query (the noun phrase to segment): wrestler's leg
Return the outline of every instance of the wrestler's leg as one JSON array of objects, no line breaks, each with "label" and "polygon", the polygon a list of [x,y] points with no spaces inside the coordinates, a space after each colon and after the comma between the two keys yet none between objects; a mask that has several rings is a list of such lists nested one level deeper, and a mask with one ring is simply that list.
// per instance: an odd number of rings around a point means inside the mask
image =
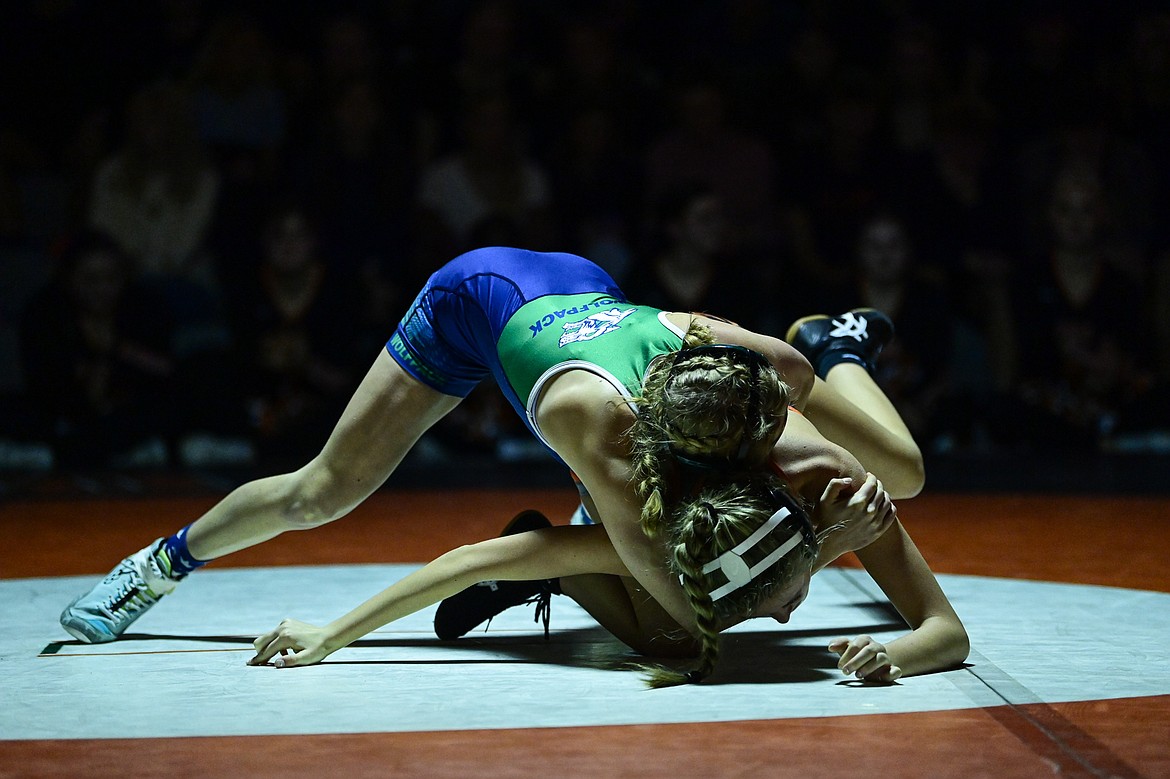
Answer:
[{"label": "wrestler's leg", "polygon": [[894,498],[912,497],[922,490],[924,479],[924,469],[921,451],[897,411],[863,366],[851,363],[842,363],[829,370],[825,380],[817,379],[805,410],[807,416],[824,436],[851,452],[866,469],[876,475]]},{"label": "wrestler's leg", "polygon": [[429,388],[408,374],[383,350],[361,383],[319,455],[297,471],[252,481],[239,487],[192,524],[186,538],[192,557],[208,561],[272,538],[286,531],[315,527],[345,515],[383,484],[422,434],[458,404],[460,399]]},{"label": "wrestler's leg", "polygon": [[304,467],[292,473],[253,481],[233,491],[198,520],[169,538],[162,538],[124,559],[104,578],[65,607],[59,619],[63,628],[81,641],[99,643],[115,640],[135,621],[172,590],[184,576],[210,560],[253,545],[290,530],[312,527],[344,515],[383,483],[420,435],[460,400],[425,386],[409,375],[383,351],[365,377],[321,453]]},{"label": "wrestler's leg", "polygon": [[633,578],[608,574],[584,574],[559,578],[561,590],[585,610],[614,636],[636,651],[649,656],[666,657],[690,657],[697,653],[698,645],[694,638],[671,618],[664,609],[645,592]]},{"label": "wrestler's leg", "polygon": [[[570,597],[614,636],[640,653],[652,656],[692,656],[697,653],[698,644],[637,582],[633,577],[599,573],[560,577],[559,581],[562,593]],[[594,501],[578,478],[573,475],[585,513],[599,525],[600,514]]]}]

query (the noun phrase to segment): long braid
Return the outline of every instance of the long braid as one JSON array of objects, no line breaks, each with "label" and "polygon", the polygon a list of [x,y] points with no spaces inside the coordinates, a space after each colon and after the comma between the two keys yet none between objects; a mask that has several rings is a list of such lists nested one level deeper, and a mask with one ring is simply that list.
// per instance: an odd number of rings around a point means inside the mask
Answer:
[{"label": "long braid", "polygon": [[[640,522],[644,533],[651,538],[666,536],[669,562],[681,582],[695,616],[700,649],[697,666],[686,673],[659,665],[640,665],[651,688],[701,681],[713,672],[719,655],[719,620],[729,615],[725,609],[751,607],[780,584],[791,581],[795,571],[816,558],[816,538],[810,538],[799,556],[801,564],[774,565],[774,576],[716,604],[710,594],[710,582],[702,571],[704,564],[738,543],[771,517],[775,509],[774,492],[778,487],[755,459],[768,457],[766,447],[755,446],[776,434],[787,407],[788,389],[774,369],[724,355],[695,352],[681,365],[678,356],[714,340],[708,327],[692,321],[681,351],[656,358],[647,368],[641,397],[632,400],[637,415],[630,429],[632,484],[642,503]],[[697,498],[675,494],[678,464],[685,454],[723,459],[735,465],[719,476],[720,486],[703,489]],[[753,446],[751,458],[742,457],[748,444]],[[692,483],[687,491],[692,497],[699,489]]]},{"label": "long braid", "polygon": [[680,572],[682,585],[694,612],[699,633],[700,650],[697,666],[686,673],[662,666],[644,667],[649,687],[658,688],[701,681],[712,673],[718,659],[720,642],[718,620],[714,603],[705,585],[702,569],[703,563],[715,534],[716,518],[714,506],[704,501],[690,506],[679,519],[678,541],[671,552],[675,568]]},{"label": "long braid", "polygon": [[[807,515],[778,478],[765,472],[747,474],[707,487],[673,507],[669,523],[665,526],[671,570],[678,575],[696,619],[699,645],[698,665],[687,672],[659,665],[643,664],[636,666],[645,673],[648,686],[656,688],[700,681],[712,673],[719,656],[719,624],[721,619],[753,613],[770,596],[810,570],[818,554],[819,542]],[[743,586],[715,601],[709,593],[726,583],[726,575],[719,568],[705,575],[703,567],[740,544],[783,508],[789,510],[776,529],[759,540],[746,553],[752,562],[761,560],[798,531],[802,537],[801,543]]]},{"label": "long braid", "polygon": [[[713,337],[708,327],[695,322],[687,332],[682,350],[655,358],[644,373],[642,395],[631,400],[637,415],[629,433],[634,455],[634,484],[643,500],[662,488],[662,472],[678,455],[731,462],[749,468],[763,465],[768,455],[767,446],[758,446],[776,434],[785,417],[789,390],[773,367],[736,359],[735,352],[687,354],[689,350],[712,343]],[[656,534],[662,517],[644,511],[643,527],[649,535]],[[750,447],[750,456],[739,460],[745,447]]]},{"label": "long braid", "polygon": [[[663,404],[639,404],[637,417],[631,433],[632,449],[632,480],[637,495],[642,499],[641,522],[643,531],[652,538],[659,536],[664,520],[666,507],[664,471],[669,461],[670,438],[665,432],[665,422],[662,416]],[[713,337],[709,328],[695,320],[685,334],[683,349],[713,342]],[[661,397],[669,374],[666,370],[649,370],[646,377],[643,397]]]},{"label": "long braid", "polygon": [[650,452],[642,452],[637,454],[634,461],[635,483],[636,492],[642,500],[642,505],[640,518],[643,531],[648,537],[655,538],[659,536],[665,519],[665,489],[662,468],[661,458]]}]

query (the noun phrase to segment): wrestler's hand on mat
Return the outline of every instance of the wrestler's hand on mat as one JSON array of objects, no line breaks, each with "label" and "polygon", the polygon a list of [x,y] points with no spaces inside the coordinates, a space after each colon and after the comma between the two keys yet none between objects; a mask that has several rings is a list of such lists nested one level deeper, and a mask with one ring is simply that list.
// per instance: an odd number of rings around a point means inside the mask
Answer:
[{"label": "wrestler's hand on mat", "polygon": [[321,661],[334,651],[326,646],[327,635],[323,628],[293,619],[285,619],[274,630],[259,637],[253,642],[257,654],[248,661],[248,665],[263,665],[271,661],[277,667],[292,667],[310,665]]},{"label": "wrestler's hand on mat", "polygon": [[828,649],[840,655],[837,666],[845,675],[854,675],[863,681],[891,683],[901,677],[901,668],[892,664],[884,646],[867,635],[862,635],[850,640],[843,637],[835,639],[829,643]]},{"label": "wrestler's hand on mat", "polygon": [[896,506],[878,478],[871,473],[867,473],[865,481],[854,491],[851,478],[840,478],[831,480],[825,489],[814,511],[814,523],[820,531],[837,526],[822,541],[835,552],[835,556],[866,547],[885,533],[897,518]]}]

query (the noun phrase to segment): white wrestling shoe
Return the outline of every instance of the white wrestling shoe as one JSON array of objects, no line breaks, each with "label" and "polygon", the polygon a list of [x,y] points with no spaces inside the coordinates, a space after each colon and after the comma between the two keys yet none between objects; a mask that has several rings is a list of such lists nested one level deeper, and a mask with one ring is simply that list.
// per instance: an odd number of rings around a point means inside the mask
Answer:
[{"label": "white wrestling shoe", "polygon": [[153,554],[164,539],[160,538],[145,548],[126,558],[88,592],[80,596],[67,606],[60,616],[60,624],[71,635],[85,643],[103,643],[115,640],[136,620],[163,597],[174,589],[178,582],[164,572]]}]

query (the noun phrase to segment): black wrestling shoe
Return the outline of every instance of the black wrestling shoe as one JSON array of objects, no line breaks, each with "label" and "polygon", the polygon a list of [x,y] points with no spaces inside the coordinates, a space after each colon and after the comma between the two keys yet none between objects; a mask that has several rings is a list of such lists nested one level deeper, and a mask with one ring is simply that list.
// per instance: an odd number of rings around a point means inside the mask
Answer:
[{"label": "black wrestling shoe", "polygon": [[788,330],[786,340],[810,361],[816,374],[823,379],[831,368],[844,361],[862,365],[871,375],[875,373],[877,356],[894,335],[894,324],[884,313],[872,308],[858,308],[837,317],[814,315],[797,320]]},{"label": "black wrestling shoe", "polygon": [[[536,604],[534,622],[543,622],[546,641],[549,636],[549,622],[552,595],[561,593],[558,579],[547,579],[536,581],[488,581],[480,582],[442,601],[437,609],[434,620],[435,634],[442,640],[453,640],[463,636],[480,624],[493,618],[505,610],[517,605]],[[512,519],[500,535],[505,536],[551,527],[551,522],[537,510],[525,510]]]}]

